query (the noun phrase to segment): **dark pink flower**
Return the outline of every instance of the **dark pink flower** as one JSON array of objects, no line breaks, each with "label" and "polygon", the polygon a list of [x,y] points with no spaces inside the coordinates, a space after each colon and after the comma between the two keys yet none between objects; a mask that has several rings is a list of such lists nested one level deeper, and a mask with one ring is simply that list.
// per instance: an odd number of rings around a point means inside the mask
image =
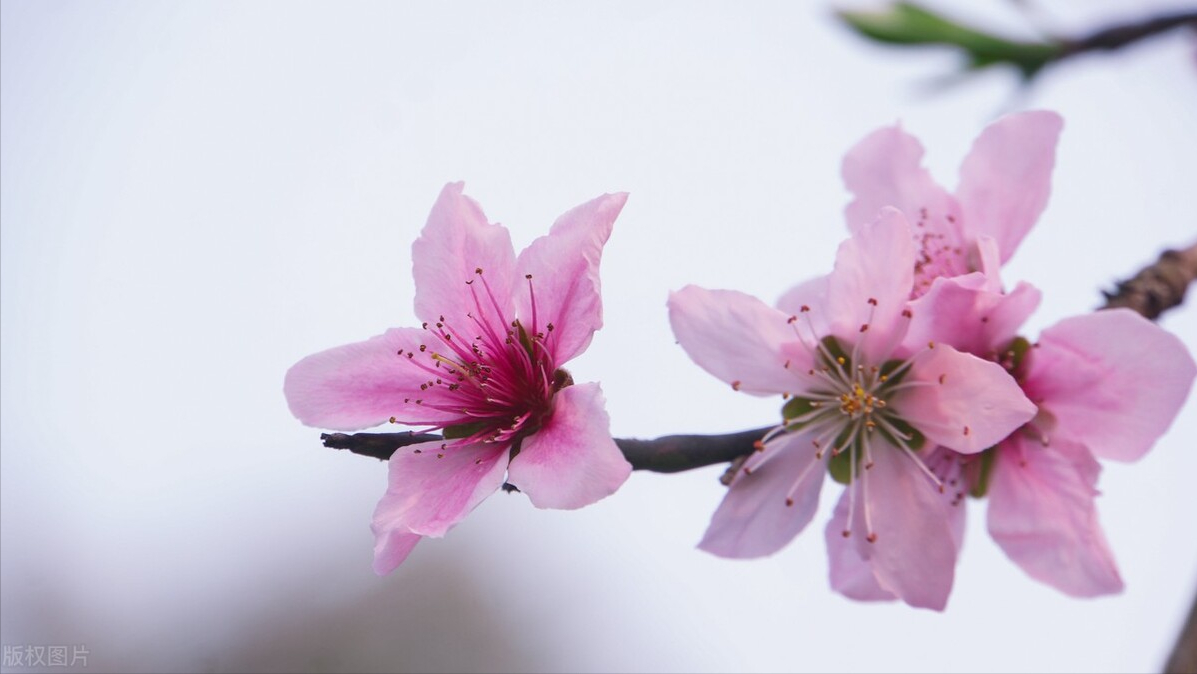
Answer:
[{"label": "dark pink flower", "polygon": [[292,413],[306,425],[349,431],[389,422],[444,432],[445,440],[414,445],[395,452],[389,463],[389,486],[374,515],[375,570],[382,575],[399,566],[422,536],[440,537],[506,481],[528,495],[536,507],[579,508],[615,492],[632,470],[613,440],[598,383],[575,384],[563,364],[585,350],[602,321],[599,273],[600,255],[627,195],[605,195],[562,214],[550,230],[516,257],[506,228],[489,223],[477,203],[462,194],[461,182],[445,186],[413,248],[416,315],[425,323],[419,328],[395,328],[369,340],[334,348],[305,358],[288,370],[284,388]]}]

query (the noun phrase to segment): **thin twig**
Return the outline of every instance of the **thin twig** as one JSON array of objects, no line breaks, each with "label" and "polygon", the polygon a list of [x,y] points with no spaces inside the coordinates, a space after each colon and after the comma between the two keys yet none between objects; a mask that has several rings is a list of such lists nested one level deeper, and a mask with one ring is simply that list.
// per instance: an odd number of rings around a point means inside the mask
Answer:
[{"label": "thin twig", "polygon": [[[678,472],[706,466],[730,462],[747,455],[754,449],[754,445],[770,428],[766,427],[722,435],[671,435],[649,440],[617,438],[615,442],[634,469],[666,473]],[[419,443],[443,440],[439,434],[401,432],[397,433],[334,433],[320,435],[325,447],[344,449],[356,454],[386,460],[400,448]]]},{"label": "thin twig", "polygon": [[1097,31],[1082,38],[1071,40],[1067,39],[1061,40],[1064,49],[1054,61],[1058,61],[1089,51],[1114,51],[1150,37],[1178,28],[1186,26],[1197,30],[1197,12],[1184,12],[1175,14],[1153,17],[1142,21],[1108,27]]}]

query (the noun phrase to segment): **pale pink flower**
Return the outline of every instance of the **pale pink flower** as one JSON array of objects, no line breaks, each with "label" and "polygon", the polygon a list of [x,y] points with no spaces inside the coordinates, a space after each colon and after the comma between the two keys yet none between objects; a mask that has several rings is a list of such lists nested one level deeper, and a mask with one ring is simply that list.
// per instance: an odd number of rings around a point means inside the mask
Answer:
[{"label": "pale pink flower", "polygon": [[[975,271],[989,271],[1010,258],[1047,204],[1057,139],[1063,124],[1061,118],[1053,112],[1034,111],[1014,114],[999,119],[982,132],[961,165],[959,185],[953,194],[940,187],[921,164],[924,149],[917,140],[897,126],[883,128],[862,139],[845,157],[842,168],[843,180],[854,196],[845,213],[849,230],[855,232],[873,219],[882,207],[898,207],[912,223],[916,245],[914,298],[926,292],[935,278],[956,276]],[[991,238],[996,245],[995,257],[987,257],[977,244]]]},{"label": "pale pink flower", "polygon": [[1138,460],[1168,428],[1184,403],[1197,371],[1197,367],[1181,340],[1126,308],[1068,318],[1045,330],[1033,347],[1017,339],[1017,330],[1038,303],[1038,293],[1024,284],[1009,295],[987,289],[989,281],[972,276],[936,280],[927,294],[911,304],[915,311],[940,317],[938,324],[918,326],[920,338],[932,333],[945,343],[1002,363],[1013,373],[1026,395],[1040,408],[1034,419],[986,452],[968,457],[943,450],[934,463],[941,479],[955,486],[955,503],[967,493],[988,496],[988,531],[1011,559],[1033,577],[1073,596],[1094,596],[1121,591],[1123,584],[1099,521],[1094,501],[1100,466],[1094,457],[1125,461]]},{"label": "pale pink flower", "polygon": [[[848,486],[838,506],[831,549],[833,576],[864,569],[870,583],[912,605],[942,610],[951,587],[957,551],[955,514],[926,459],[937,445],[965,453],[981,452],[1035,416],[1035,409],[1002,366],[929,340],[916,342],[907,338],[913,327],[926,319],[907,304],[914,281],[915,242],[905,218],[895,209],[886,209],[879,219],[860,228],[840,247],[833,273],[792,289],[775,309],[744,293],[687,287],[670,295],[670,319],[678,341],[696,363],[737,390],[760,395],[782,394],[788,401],[783,408],[783,423],[768,433],[732,483],[699,547],[724,557],[758,557],[776,552],[808,525],[816,510],[825,469]],[[846,549],[851,559],[839,561]]]},{"label": "pale pink flower", "polygon": [[284,388],[292,413],[307,425],[349,431],[390,422],[443,432],[446,440],[413,445],[395,452],[389,463],[389,487],[374,513],[375,571],[384,575],[399,566],[422,536],[440,537],[506,481],[528,495],[536,507],[570,509],[588,505],[616,491],[632,470],[612,438],[599,384],[575,384],[562,365],[585,350],[602,321],[599,273],[600,255],[627,195],[604,195],[564,213],[551,229],[516,257],[506,228],[489,223],[477,203],[462,194],[461,182],[445,186],[413,248],[416,316],[424,321],[422,328],[397,328],[363,342],[337,347],[305,358],[288,370]]}]

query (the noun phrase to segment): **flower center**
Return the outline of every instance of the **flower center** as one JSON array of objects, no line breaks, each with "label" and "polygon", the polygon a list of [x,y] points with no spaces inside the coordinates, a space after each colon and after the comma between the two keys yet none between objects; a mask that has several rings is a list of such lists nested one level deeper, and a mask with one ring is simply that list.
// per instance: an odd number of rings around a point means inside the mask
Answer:
[{"label": "flower center", "polygon": [[857,460],[865,459],[867,467],[872,465],[870,456],[874,434],[878,433],[889,443],[910,451],[918,450],[923,444],[923,436],[903,420],[888,404],[888,400],[909,385],[902,384],[913,360],[889,360],[878,366],[860,362],[862,355],[858,349],[849,356],[835,337],[826,337],[818,343],[818,366],[810,369],[806,374],[811,383],[803,393],[789,399],[782,409],[785,431],[790,432],[804,431],[814,436],[813,443],[820,459],[824,450],[830,448],[832,456],[829,466],[833,478],[845,483],[851,482]]},{"label": "flower center", "polygon": [[[842,533],[849,537],[856,516],[857,488],[863,503],[863,520],[867,541],[874,542],[879,538],[873,527],[868,494],[874,451],[900,451],[916,464],[935,489],[944,494],[944,483],[922,458],[926,437],[904,419],[894,405],[901,402],[903,390],[932,384],[912,376],[912,366],[925,349],[902,359],[893,359],[886,355],[878,358],[879,364],[870,362],[862,343],[870,336],[869,327],[878,301],[869,298],[870,312],[849,352],[842,340],[834,336],[818,337],[809,316],[809,306],[801,308],[808,334],[801,333],[798,315],[789,319],[801,344],[812,357],[813,366],[803,372],[797,371],[800,392],[788,397],[782,409],[783,423],[768,432],[744,465],[744,474],[750,475],[777,453],[768,451],[774,442],[788,435],[801,434],[810,440],[813,458],[792,483],[785,497],[785,506],[793,506],[794,495],[814,468],[826,462],[826,468],[833,479],[849,487],[848,527]],[[888,337],[897,345],[906,330],[899,330]],[[787,441],[788,451],[802,451]],[[893,345],[878,352],[891,355]],[[907,309],[900,315],[906,320],[912,317]]]},{"label": "flower center", "polygon": [[446,442],[441,449],[479,443],[510,443],[514,445],[540,428],[551,413],[553,397],[558,390],[573,383],[568,371],[556,367],[548,343],[555,328],[551,322],[545,324],[543,331],[538,329],[535,299],[531,274],[526,276],[533,314],[530,326],[505,316],[479,267],[475,279],[468,281],[474,305],[466,325],[452,325],[441,315],[434,324],[424,323],[422,327],[432,334],[429,342],[420,344],[416,352],[399,351],[399,355],[430,377],[420,385],[420,392],[404,400],[429,410],[428,419],[402,420],[392,417],[391,422],[423,426],[425,431],[442,429]]},{"label": "flower center", "polygon": [[[944,233],[927,227],[930,217],[927,208],[922,208],[915,224],[913,236],[917,249],[914,271],[915,281],[911,293],[911,299],[916,299],[927,292],[936,278],[941,277],[948,278],[965,274],[971,271],[964,249]],[[955,217],[949,214],[944,217],[949,226],[955,225]]]}]

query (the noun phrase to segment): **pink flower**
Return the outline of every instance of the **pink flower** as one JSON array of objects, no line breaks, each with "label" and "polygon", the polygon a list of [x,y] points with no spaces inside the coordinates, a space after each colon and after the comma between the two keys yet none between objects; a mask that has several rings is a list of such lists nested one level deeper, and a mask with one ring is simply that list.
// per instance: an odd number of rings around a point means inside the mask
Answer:
[{"label": "pink flower", "polygon": [[[855,198],[846,208],[847,225],[853,233],[871,221],[882,207],[897,207],[912,221],[917,250],[914,298],[926,292],[935,278],[957,276],[973,271],[988,269],[1008,260],[1045,207],[1048,199],[1056,144],[1063,123],[1060,117],[1052,112],[1034,111],[1009,115],[988,126],[977,139],[960,169],[960,182],[953,195],[938,185],[921,165],[923,150],[919,142],[896,126],[880,129],[859,142],[845,157],[841,174]],[[997,247],[991,259],[977,244],[990,238]]]},{"label": "pink flower", "polygon": [[927,295],[912,303],[915,310],[951,318],[929,327],[943,342],[1002,363],[1014,374],[1027,396],[1040,407],[1035,419],[982,455],[965,456],[943,451],[936,466],[942,480],[958,484],[957,502],[968,492],[989,497],[988,528],[995,541],[1027,574],[1070,595],[1087,597],[1118,592],[1124,587],[1098,519],[1094,501],[1100,466],[1093,456],[1122,461],[1136,461],[1165,432],[1183,404],[1197,372],[1197,366],[1179,339],[1126,308],[1068,318],[1045,330],[1033,347],[1015,336],[1020,325],[1038,303],[1038,293],[1023,284],[1010,295],[985,289],[977,275],[935,281]]},{"label": "pink flower", "polygon": [[523,490],[537,507],[570,509],[588,505],[616,491],[632,470],[613,440],[598,383],[575,384],[562,365],[585,350],[602,321],[599,268],[602,250],[627,194],[604,195],[564,213],[548,232],[516,257],[506,228],[489,223],[477,203],[462,194],[461,182],[445,186],[413,248],[416,315],[424,322],[422,328],[396,328],[368,340],[331,349],[307,357],[288,370],[284,388],[292,413],[307,425],[349,431],[390,422],[443,431],[446,440],[413,445],[396,452],[389,462],[389,487],[374,513],[375,571],[382,575],[395,569],[423,536],[440,537],[506,481]]},{"label": "pink flower", "polygon": [[840,247],[833,273],[792,289],[775,309],[743,293],[686,287],[669,298],[670,318],[677,339],[696,363],[737,390],[759,395],[784,395],[783,423],[768,433],[730,487],[699,547],[724,557],[758,557],[776,552],[807,526],[815,513],[825,469],[847,486],[828,531],[834,582],[839,576],[862,574],[869,587],[921,607],[943,609],[952,583],[958,544],[956,516],[927,460],[937,445],[967,454],[983,451],[1035,416],[1035,409],[1003,367],[930,340],[916,341],[906,338],[926,318],[908,307],[914,280],[915,242],[905,218],[895,209],[886,209],[879,219],[860,228]]}]

